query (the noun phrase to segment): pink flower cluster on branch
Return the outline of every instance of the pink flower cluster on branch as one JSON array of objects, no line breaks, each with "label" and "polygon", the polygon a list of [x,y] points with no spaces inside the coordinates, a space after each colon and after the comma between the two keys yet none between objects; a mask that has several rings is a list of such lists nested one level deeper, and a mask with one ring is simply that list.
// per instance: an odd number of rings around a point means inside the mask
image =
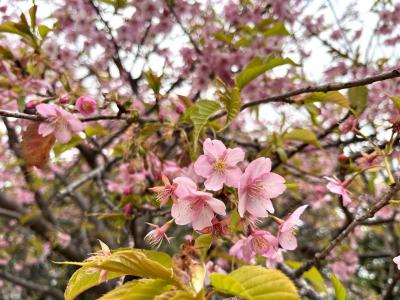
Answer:
[{"label": "pink flower cluster on branch", "polygon": [[[161,206],[165,205],[172,198],[171,214],[177,225],[192,225],[193,229],[199,232],[207,232],[220,235],[227,234],[226,221],[230,222],[229,217],[219,222],[218,217],[225,217],[227,208],[236,206],[242,222],[249,225],[249,234],[235,243],[229,253],[239,259],[251,262],[257,254],[275,261],[280,255],[280,246],[285,250],[294,250],[297,246],[297,241],[295,235],[295,229],[298,222],[307,205],[300,206],[284,220],[274,217],[272,218],[280,225],[276,236],[268,231],[257,228],[255,220],[266,217],[275,211],[271,199],[279,196],[286,190],[285,179],[281,176],[271,171],[271,159],[261,157],[250,162],[243,173],[239,165],[244,164],[245,152],[240,148],[228,148],[219,140],[212,140],[208,138],[203,142],[203,152],[194,163],[194,171],[202,177],[206,178],[204,185],[205,189],[216,192],[216,194],[199,189],[195,181],[186,176],[181,176],[174,179],[172,184],[166,176],[162,175],[163,186],[154,187],[149,189],[156,193]],[[145,238],[150,245],[160,245],[165,232],[157,228],[149,233]],[[236,189],[238,196],[238,200],[234,197],[225,197],[225,202],[217,198],[224,190]],[[237,193],[230,193],[231,196]]]}]

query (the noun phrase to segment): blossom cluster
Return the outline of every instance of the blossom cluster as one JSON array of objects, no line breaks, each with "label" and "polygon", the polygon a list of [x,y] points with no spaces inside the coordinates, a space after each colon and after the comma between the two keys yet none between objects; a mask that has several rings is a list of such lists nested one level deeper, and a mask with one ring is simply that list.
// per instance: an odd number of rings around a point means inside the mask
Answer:
[{"label": "blossom cluster", "polygon": [[[53,134],[58,141],[63,144],[68,143],[71,139],[73,134],[83,131],[84,127],[83,123],[73,114],[65,110],[58,105],[54,104],[41,103],[33,106],[41,117],[45,119],[40,124],[38,130],[39,134],[44,137]],[[96,110],[97,104],[95,100],[87,96],[81,96],[76,101],[75,106],[76,110],[84,116],[91,116]],[[60,103],[63,104],[68,103],[68,97],[65,95],[60,98]]]},{"label": "blossom cluster", "polygon": [[[258,229],[256,223],[262,218],[266,218],[275,211],[271,199],[279,196],[286,190],[285,179],[281,176],[271,171],[271,159],[263,157],[257,158],[248,164],[243,172],[239,165],[244,164],[245,152],[240,148],[228,148],[219,140],[212,140],[208,138],[203,142],[203,152],[194,163],[194,172],[205,179],[204,184],[205,190],[200,190],[196,182],[187,176],[176,177],[171,183],[165,175],[161,176],[164,184],[150,189],[156,193],[161,207],[166,204],[172,199],[171,215],[177,225],[192,225],[193,229],[199,232],[209,232],[221,235],[226,234],[226,228],[229,218],[219,221],[216,216],[222,217],[226,216],[227,205],[215,195],[221,195],[224,186],[234,191],[231,195],[238,195],[238,201],[228,198],[230,202],[229,207],[236,207],[244,227],[242,231],[248,233],[248,236],[238,240],[230,250],[230,254],[242,260],[250,262],[258,254],[272,260],[276,259],[281,256],[280,249],[293,250],[297,247],[297,241],[295,235],[295,229],[298,222],[307,205],[300,206],[284,220],[271,215],[272,219],[280,225],[276,236],[268,231]],[[151,231],[146,237],[149,244],[159,246],[169,227],[170,222]]]}]

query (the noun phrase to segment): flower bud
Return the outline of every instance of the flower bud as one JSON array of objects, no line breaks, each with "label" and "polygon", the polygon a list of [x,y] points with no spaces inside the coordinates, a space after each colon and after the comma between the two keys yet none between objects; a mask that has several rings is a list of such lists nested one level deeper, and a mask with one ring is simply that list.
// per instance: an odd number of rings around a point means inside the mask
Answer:
[{"label": "flower bud", "polygon": [[41,103],[40,101],[36,100],[32,100],[28,101],[25,105],[26,109],[32,109],[36,107],[37,105]]},{"label": "flower bud", "polygon": [[78,98],[75,104],[75,108],[84,116],[89,116],[93,114],[96,110],[97,105],[96,101],[92,98],[87,96],[82,96]]},{"label": "flower bud", "polygon": [[70,101],[69,100],[68,94],[66,94],[62,95],[59,99],[59,103],[62,104],[66,104]]}]

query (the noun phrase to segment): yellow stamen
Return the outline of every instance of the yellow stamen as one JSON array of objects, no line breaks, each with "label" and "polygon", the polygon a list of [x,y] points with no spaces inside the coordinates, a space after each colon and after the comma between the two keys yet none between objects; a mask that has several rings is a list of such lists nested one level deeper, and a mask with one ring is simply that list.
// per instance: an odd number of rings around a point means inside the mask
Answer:
[{"label": "yellow stamen", "polygon": [[222,160],[217,160],[213,165],[214,170],[216,170],[218,172],[224,172],[225,170],[225,162]]}]

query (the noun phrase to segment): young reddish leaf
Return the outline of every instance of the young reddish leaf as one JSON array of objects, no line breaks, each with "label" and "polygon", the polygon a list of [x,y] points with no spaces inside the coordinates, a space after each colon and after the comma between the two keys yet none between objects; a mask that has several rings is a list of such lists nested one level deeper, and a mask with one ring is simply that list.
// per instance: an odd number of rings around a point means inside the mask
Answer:
[{"label": "young reddish leaf", "polygon": [[39,123],[35,122],[30,122],[24,131],[22,135],[21,152],[22,157],[25,163],[28,168],[35,166],[39,168],[43,168],[48,161],[49,153],[55,141],[55,138],[52,134],[45,137],[39,135],[38,131]]}]

